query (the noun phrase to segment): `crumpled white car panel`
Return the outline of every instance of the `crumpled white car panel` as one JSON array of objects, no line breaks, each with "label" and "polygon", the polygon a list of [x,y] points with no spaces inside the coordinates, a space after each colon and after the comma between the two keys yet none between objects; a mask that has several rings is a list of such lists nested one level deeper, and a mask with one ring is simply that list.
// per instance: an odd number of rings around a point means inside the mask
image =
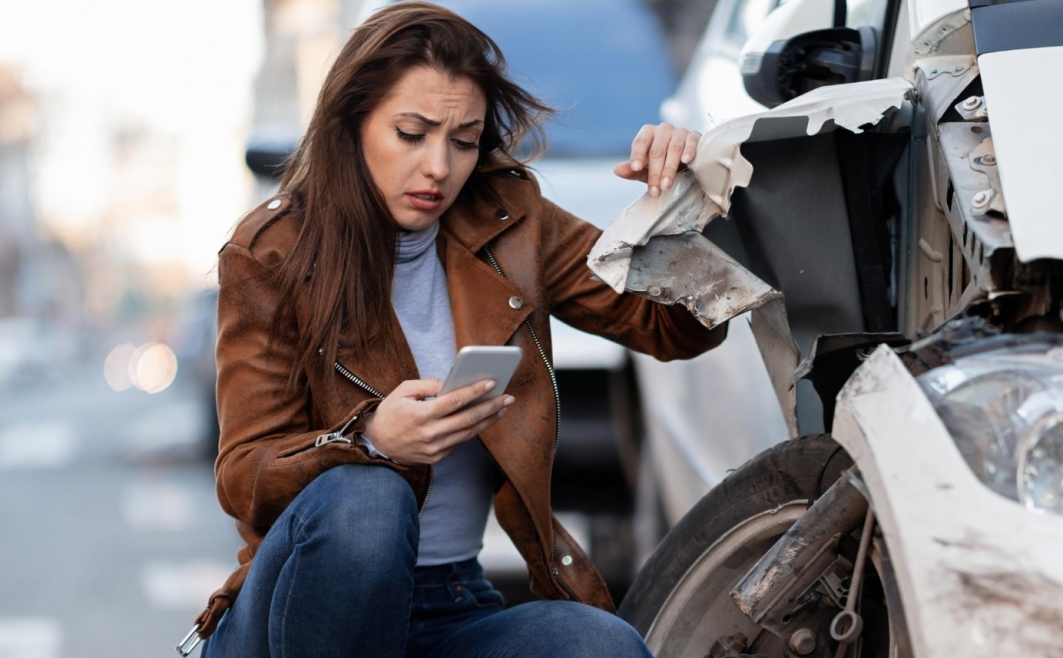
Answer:
[{"label": "crumpled white car panel", "polygon": [[674,185],[655,199],[645,194],[624,210],[606,229],[588,255],[588,265],[595,275],[619,293],[626,290],[667,304],[682,303],[704,325],[711,328],[745,312],[753,310],[752,327],[792,436],[797,436],[795,391],[790,381],[801,354],[790,331],[781,294],[713,245],[701,232],[714,218],[727,216],[734,188],[748,186],[754,172],[752,165],[740,152],[741,144],[751,141],[756,123],[763,119],[805,118],[805,122],[774,121],[756,132],[757,141],[816,135],[833,125],[858,133],[864,125],[877,124],[889,110],[900,108],[912,86],[902,78],[820,88],[771,110],[722,122],[702,136],[691,169],[678,175]]},{"label": "crumpled white car panel", "polygon": [[[860,126],[878,123],[889,109],[901,107],[905,95],[913,87],[901,77],[846,85],[823,87],[770,110],[722,122],[702,136],[689,172],[680,174],[672,187],[655,199],[646,193],[624,210],[607,228],[588,256],[588,265],[596,275],[618,292],[624,291],[633,247],[644,245],[654,236],[702,230],[710,220],[728,214],[731,194],[735,188],[748,186],[753,173],[752,165],[741,155],[740,148],[750,137],[757,121],[767,118],[806,117],[807,123],[802,133],[793,132],[792,123],[780,124],[787,131],[761,135],[761,139],[776,139],[818,134],[828,121],[856,133],[861,132]],[[728,318],[719,318],[716,324]]]}]

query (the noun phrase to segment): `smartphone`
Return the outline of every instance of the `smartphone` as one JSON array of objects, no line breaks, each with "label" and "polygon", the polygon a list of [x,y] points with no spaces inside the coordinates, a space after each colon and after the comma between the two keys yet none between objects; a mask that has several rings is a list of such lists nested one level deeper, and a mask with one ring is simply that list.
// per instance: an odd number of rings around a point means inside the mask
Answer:
[{"label": "smartphone", "polygon": [[503,394],[522,357],[522,348],[514,346],[467,346],[460,350],[438,396],[440,396],[458,389],[483,380],[493,380],[497,385],[491,390],[469,403],[472,405]]}]

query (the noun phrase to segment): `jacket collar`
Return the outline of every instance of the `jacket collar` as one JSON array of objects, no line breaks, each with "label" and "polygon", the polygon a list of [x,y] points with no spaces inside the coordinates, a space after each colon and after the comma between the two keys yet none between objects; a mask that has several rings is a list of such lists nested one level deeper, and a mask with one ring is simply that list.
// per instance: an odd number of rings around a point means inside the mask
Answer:
[{"label": "jacket collar", "polygon": [[[526,295],[508,278],[502,275],[477,255],[491,240],[524,220],[533,209],[538,196],[536,186],[522,166],[515,163],[495,160],[485,165],[481,170],[494,191],[496,197],[483,196],[454,206],[441,217],[442,229],[437,239],[441,261],[447,276],[456,341],[458,349],[468,345],[504,345],[533,309]],[[521,300],[516,309],[510,304],[515,300]]]},{"label": "jacket collar", "polygon": [[456,203],[441,217],[442,224],[456,240],[472,253],[476,253],[497,236],[512,226],[522,221],[532,210],[537,197],[537,185],[531,181],[525,169],[516,163],[496,161],[484,165],[481,172],[487,179],[497,198],[481,196]]}]

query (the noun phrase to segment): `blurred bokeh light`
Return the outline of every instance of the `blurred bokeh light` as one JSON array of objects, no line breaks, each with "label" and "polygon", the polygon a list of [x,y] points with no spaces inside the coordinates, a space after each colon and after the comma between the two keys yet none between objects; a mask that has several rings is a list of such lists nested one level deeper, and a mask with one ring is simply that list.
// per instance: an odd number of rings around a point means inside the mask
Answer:
[{"label": "blurred bokeh light", "polygon": [[104,377],[111,389],[117,392],[123,391],[133,386],[129,365],[136,347],[129,343],[124,343],[115,347],[107,356],[104,363]]},{"label": "blurred bokeh light", "polygon": [[131,374],[135,374],[134,385],[141,390],[153,394],[165,390],[173,381],[177,372],[177,360],[172,350],[165,344],[149,344],[143,346],[136,351],[130,361]]}]

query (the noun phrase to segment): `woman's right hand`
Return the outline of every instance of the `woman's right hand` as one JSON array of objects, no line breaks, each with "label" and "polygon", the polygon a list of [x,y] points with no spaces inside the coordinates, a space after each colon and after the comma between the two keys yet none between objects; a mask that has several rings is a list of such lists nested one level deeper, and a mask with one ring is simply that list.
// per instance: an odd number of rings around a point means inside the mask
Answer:
[{"label": "woman's right hand", "polygon": [[431,400],[426,399],[438,395],[443,383],[440,379],[405,380],[380,403],[367,420],[364,434],[377,450],[396,462],[406,465],[438,463],[447,456],[460,444],[475,437],[502,417],[514,398],[509,395],[502,395],[465,408],[468,403],[493,389],[496,383],[488,380],[475,383]]}]

